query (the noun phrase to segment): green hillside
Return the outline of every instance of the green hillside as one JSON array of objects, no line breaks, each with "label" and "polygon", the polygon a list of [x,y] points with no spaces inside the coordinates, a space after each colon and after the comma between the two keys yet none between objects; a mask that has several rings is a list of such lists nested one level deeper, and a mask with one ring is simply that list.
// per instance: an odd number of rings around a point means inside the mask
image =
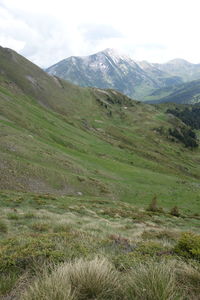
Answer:
[{"label": "green hillside", "polygon": [[[0,236],[0,296],[2,300],[13,299],[51,300],[122,299],[154,300],[167,299],[198,299],[200,271],[199,262],[199,211],[200,172],[199,159],[200,151],[198,147],[186,147],[182,140],[169,134],[175,130],[181,133],[190,131],[189,127],[178,118],[166,112],[168,108],[175,109],[175,104],[148,105],[133,100],[116,91],[79,87],[49,75],[12,50],[0,48]],[[144,278],[154,278],[148,289],[148,281]],[[76,270],[75,277],[69,275],[72,270]],[[188,230],[194,233],[182,234]],[[164,282],[160,290],[160,280]],[[137,288],[131,285],[136,282]],[[62,265],[66,273],[62,273]],[[197,138],[200,131],[196,130]],[[148,290],[151,295],[147,298]],[[154,270],[158,270],[154,277]]]},{"label": "green hillside", "polygon": [[[132,101],[116,91],[80,88],[50,76],[17,54],[12,51],[1,49],[1,107],[1,189],[49,193],[70,194],[74,195],[80,192],[86,195],[100,195],[105,194],[109,197],[140,204],[145,203],[156,193],[164,205],[174,201],[186,208],[198,190],[199,170],[197,166],[198,150],[192,152],[184,148],[182,144],[170,142],[166,135],[159,134],[157,129],[161,127],[167,128],[177,123],[160,110],[151,106]],[[182,186],[181,181],[187,182]]]}]

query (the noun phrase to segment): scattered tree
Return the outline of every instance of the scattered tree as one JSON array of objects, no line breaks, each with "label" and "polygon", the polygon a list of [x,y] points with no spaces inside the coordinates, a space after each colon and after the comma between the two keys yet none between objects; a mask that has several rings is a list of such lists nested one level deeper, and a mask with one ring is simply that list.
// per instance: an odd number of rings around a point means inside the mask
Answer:
[{"label": "scattered tree", "polygon": [[158,207],[157,198],[157,197],[158,196],[154,195],[147,209],[148,211],[157,212],[162,212],[162,208]]},{"label": "scattered tree", "polygon": [[175,206],[170,210],[170,214],[174,216],[179,217],[180,215],[180,214],[179,210],[177,206]]}]

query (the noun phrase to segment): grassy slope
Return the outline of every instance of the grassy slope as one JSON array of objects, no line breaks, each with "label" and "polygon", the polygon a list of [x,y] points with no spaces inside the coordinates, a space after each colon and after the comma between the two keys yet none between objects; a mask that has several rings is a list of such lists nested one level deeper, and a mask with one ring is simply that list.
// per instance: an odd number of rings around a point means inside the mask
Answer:
[{"label": "grassy slope", "polygon": [[[156,107],[130,101],[127,97],[115,92],[81,88],[48,76],[41,70],[15,53],[4,49],[0,49],[0,68],[1,72],[0,85],[0,226],[0,298],[5,299],[19,299],[24,291],[49,263],[58,264],[64,261],[71,261],[78,257],[92,258],[96,255],[106,256],[125,277],[129,270],[137,262],[159,261],[161,268],[168,261],[175,261],[177,273],[182,268],[183,280],[191,283],[182,285],[177,280],[176,285],[187,294],[185,299],[196,299],[199,294],[198,280],[200,275],[195,260],[196,275],[185,274],[183,268],[178,266],[182,252],[177,259],[174,247],[182,231],[189,230],[199,233],[199,150],[191,151],[178,144],[170,142],[165,134],[159,135],[155,129],[163,126],[165,132],[169,126],[176,126],[179,121],[164,114],[166,104]],[[158,205],[164,207],[164,212],[151,213],[145,209],[155,193],[158,197]],[[175,205],[179,206],[181,213],[179,218],[172,216],[168,211]],[[184,268],[193,270],[189,260]]]},{"label": "grassy slope", "polygon": [[[79,88],[64,81],[59,81],[49,76],[40,69],[15,53],[5,49],[1,50],[1,69],[5,71],[1,76],[1,96],[0,100],[1,114],[1,149],[1,175],[0,184],[2,189],[11,190],[34,191],[40,193],[57,193],[75,195],[80,192],[86,195],[104,196],[143,205],[156,194],[165,206],[176,204],[187,210],[197,211],[199,203],[198,193],[199,189],[199,170],[198,163],[199,151],[193,152],[184,148],[179,144],[170,143],[166,138],[156,133],[154,129],[163,126],[167,128],[172,125],[163,112],[156,108],[131,101],[124,96],[113,91],[103,91],[96,89]],[[125,104],[128,109],[124,108]]]}]

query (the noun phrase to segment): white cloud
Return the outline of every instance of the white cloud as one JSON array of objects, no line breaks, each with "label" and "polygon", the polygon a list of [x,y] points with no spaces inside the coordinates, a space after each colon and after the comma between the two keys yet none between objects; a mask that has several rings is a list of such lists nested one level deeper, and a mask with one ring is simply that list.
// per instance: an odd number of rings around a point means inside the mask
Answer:
[{"label": "white cloud", "polygon": [[108,48],[116,48],[130,55],[137,60],[147,60],[157,62],[163,62],[176,57],[181,57],[193,62],[200,62],[200,50],[199,33],[200,21],[199,17],[200,5],[199,0],[150,0],[125,0],[121,1],[111,0],[103,0],[99,1],[95,0],[56,0],[58,1],[50,0],[28,0],[0,0],[0,44],[6,47],[10,47],[18,51],[29,59],[43,67],[48,66],[58,61],[71,55],[87,55]]}]

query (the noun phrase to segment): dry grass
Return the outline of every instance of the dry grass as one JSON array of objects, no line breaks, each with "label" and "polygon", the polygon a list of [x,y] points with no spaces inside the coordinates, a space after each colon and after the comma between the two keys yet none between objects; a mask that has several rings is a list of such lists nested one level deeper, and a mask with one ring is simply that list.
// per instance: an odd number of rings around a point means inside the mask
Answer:
[{"label": "dry grass", "polygon": [[177,275],[178,283],[181,289],[184,291],[185,299],[198,300],[200,299],[200,265],[198,264],[196,264],[194,265],[183,262],[182,262],[178,264],[177,269]]},{"label": "dry grass", "polygon": [[120,299],[120,286],[118,273],[106,259],[96,258],[90,261],[86,261],[82,259],[78,260],[73,263],[66,263],[54,270],[50,275],[48,271],[45,271],[44,275],[33,283],[22,296],[21,300],[66,300],[70,300],[74,299],[78,300],[95,299]]},{"label": "dry grass", "polygon": [[[8,231],[0,233],[3,238],[8,238],[2,245],[3,249],[7,247],[10,258],[4,253],[5,258],[1,260],[4,274],[0,280],[0,293],[7,297],[17,293],[17,297],[12,299],[31,300],[48,300],[60,299],[79,300],[91,299],[102,300],[106,299],[141,300],[171,300],[180,299],[176,287],[184,293],[184,300],[197,300],[200,293],[199,286],[199,269],[190,265],[191,260],[187,261],[185,266],[175,259],[173,250],[181,233],[183,225],[189,220],[173,218],[165,215],[156,214],[144,216],[144,210],[138,210],[138,218],[130,218],[127,214],[127,208],[125,204],[115,203],[119,212],[119,207],[125,207],[125,216],[110,216],[102,214],[101,205],[88,199],[81,199],[80,204],[69,208],[66,204],[66,209],[61,211],[53,206],[44,206],[41,210],[33,207],[17,207],[17,212],[13,208],[6,207],[1,210],[1,218]],[[21,288],[18,280],[23,272],[30,274]],[[105,256],[109,260],[97,258],[90,260],[94,255]],[[50,268],[42,265],[44,264],[55,263],[56,267]],[[18,269],[13,268],[13,258]],[[33,274],[37,275],[39,279],[33,279]],[[27,289],[22,296],[20,291]],[[173,258],[173,263],[166,262],[166,258],[170,262]],[[108,212],[114,212],[110,207]],[[5,269],[5,259],[8,263]],[[56,265],[65,261],[61,266]],[[115,269],[109,262],[113,262]],[[155,221],[160,220],[161,225]],[[81,257],[85,259],[74,260]],[[155,258],[159,263],[154,263]],[[73,199],[67,199],[71,203]]]},{"label": "dry grass", "polygon": [[63,270],[59,269],[55,271],[54,270],[50,276],[47,270],[46,270],[41,278],[39,277],[22,295],[20,299],[23,300],[73,300],[75,299],[71,290],[71,288],[69,284],[66,279],[66,274],[61,271]]},{"label": "dry grass", "polygon": [[165,262],[165,261],[157,263],[153,261],[149,261],[148,263],[144,264],[140,263],[134,266],[129,275],[128,282],[128,287],[127,291],[128,295],[128,299],[133,300],[131,299],[138,300],[169,300],[182,299],[178,294],[175,277],[175,270],[173,264],[170,262]]},{"label": "dry grass", "polygon": [[195,266],[187,264],[179,260],[164,260],[161,262],[155,262],[155,260],[148,260],[142,263],[137,260],[133,263],[132,270],[122,273],[116,270],[113,266],[107,259],[97,257],[92,260],[88,260],[80,259],[70,263],[65,263],[57,267],[50,267],[44,264],[44,270],[38,274],[38,278],[28,287],[19,300],[86,300],[90,299],[97,300],[177,300],[199,300],[200,290],[199,284],[200,278],[199,266]]}]

